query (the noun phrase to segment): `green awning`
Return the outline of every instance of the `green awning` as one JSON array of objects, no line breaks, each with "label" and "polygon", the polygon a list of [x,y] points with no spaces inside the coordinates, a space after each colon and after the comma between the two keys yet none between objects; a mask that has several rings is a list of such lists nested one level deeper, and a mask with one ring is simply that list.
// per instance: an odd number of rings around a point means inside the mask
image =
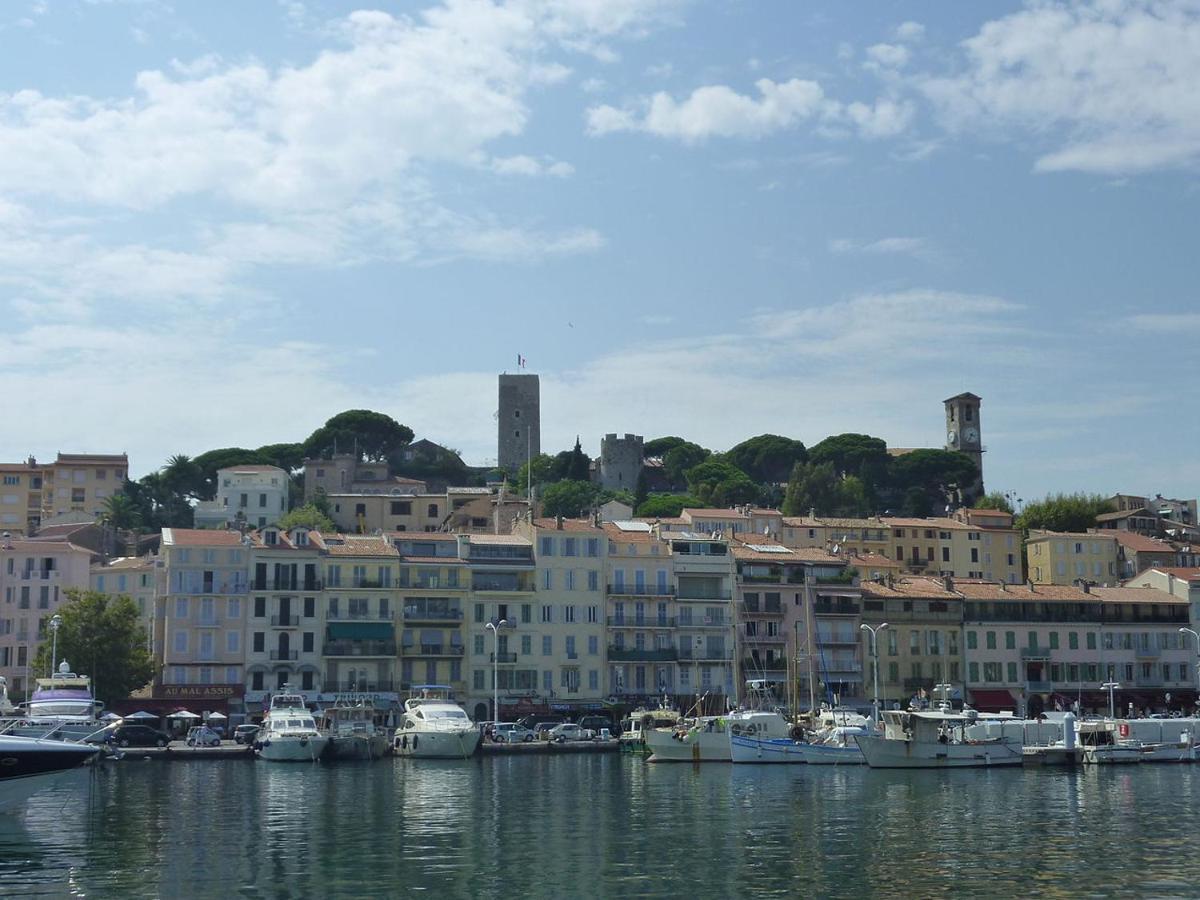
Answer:
[{"label": "green awning", "polygon": [[393,625],[389,622],[337,622],[327,624],[327,634],[329,640],[375,640],[388,641],[394,638]]}]

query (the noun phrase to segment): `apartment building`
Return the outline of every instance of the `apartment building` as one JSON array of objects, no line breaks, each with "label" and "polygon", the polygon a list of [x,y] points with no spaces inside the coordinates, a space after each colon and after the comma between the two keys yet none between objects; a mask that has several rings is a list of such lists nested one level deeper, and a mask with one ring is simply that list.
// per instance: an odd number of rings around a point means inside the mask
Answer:
[{"label": "apartment building", "polygon": [[1117,544],[1118,568],[1118,578],[1128,579],[1145,570],[1155,568],[1166,569],[1178,566],[1181,553],[1171,544],[1160,539],[1129,531],[1115,531],[1111,533]]},{"label": "apartment building", "polygon": [[747,505],[727,509],[697,508],[684,508],[679,516],[683,530],[704,534],[719,533],[726,537],[746,538],[750,536],[759,536],[773,541],[778,539],[783,525],[783,516],[779,510],[757,508]]},{"label": "apartment building", "polygon": [[631,706],[651,704],[655,698],[675,694],[679,683],[678,668],[679,653],[675,633],[678,615],[673,562],[669,544],[661,539],[649,523],[623,520],[603,525],[606,548],[605,604],[607,673],[605,677],[607,694]]},{"label": "apartment building", "polygon": [[[66,541],[28,541],[5,536],[0,539],[0,597],[4,598],[0,616],[0,674],[6,678],[11,699],[15,702],[25,698],[34,678],[48,674],[32,672],[31,667],[39,645],[48,635],[48,622],[66,599],[66,592],[72,588],[86,590],[89,586],[90,551]],[[72,661],[77,670],[85,672],[84,660]]]},{"label": "apartment building", "polygon": [[800,553],[772,542],[747,538],[755,543],[736,543],[730,547],[736,569],[735,599],[736,632],[738,647],[739,685],[753,679],[784,685],[788,683],[789,635],[784,625],[788,607],[798,605],[806,582],[806,564]]},{"label": "apartment building", "polygon": [[98,516],[105,508],[104,501],[115,493],[121,492],[128,472],[128,457],[124,454],[69,454],[59,453],[53,463],[39,463],[32,455],[25,463],[0,464],[0,529],[32,535],[44,524],[60,519]]},{"label": "apartment building", "polygon": [[[1187,601],[1190,606],[1189,617],[1193,628],[1200,630],[1200,568],[1172,567],[1159,567],[1142,571],[1128,580],[1126,587],[1150,587],[1178,599]],[[1200,646],[1196,650],[1200,655]]]},{"label": "apartment building", "polygon": [[728,540],[687,531],[670,533],[668,540],[672,561],[677,612],[675,633],[678,653],[678,674],[677,693],[684,697],[706,698],[702,705],[708,709],[723,710],[738,694],[739,673],[735,655],[737,644],[732,602],[736,569]]},{"label": "apartment building", "polygon": [[146,630],[147,648],[155,658],[160,655],[163,644],[160,576],[164,571],[154,556],[139,557],[120,557],[105,563],[92,564],[90,572],[90,589],[113,597],[129,596],[137,606],[141,623]]},{"label": "apartment building", "polygon": [[1082,581],[1103,586],[1115,586],[1119,581],[1117,541],[1112,534],[1091,532],[1077,533],[1038,531],[1030,531],[1026,544],[1029,580],[1035,584],[1054,585],[1068,585]]},{"label": "apartment building", "polygon": [[439,531],[450,512],[450,504],[446,494],[408,493],[381,494],[373,493],[335,493],[328,496],[331,517],[341,531],[349,533],[402,532],[430,533]]},{"label": "apartment building", "polygon": [[874,629],[879,647],[873,645],[871,632],[862,633],[866,691],[874,698],[874,667],[877,661],[881,707],[905,706],[923,690],[930,697],[939,686],[951,685],[937,694],[962,699],[965,694],[962,630],[963,598],[953,590],[949,579],[915,576],[889,578],[885,576],[873,581],[864,579],[860,584],[862,600],[862,623]]},{"label": "apartment building", "polygon": [[788,655],[795,660],[799,707],[808,709],[811,704],[861,704],[865,702],[863,653],[861,640],[862,606],[859,576],[849,568],[847,560],[816,548],[803,548],[793,552],[807,556],[803,591],[795,593],[785,615],[783,627],[790,640]]},{"label": "apartment building", "polygon": [[241,524],[260,529],[276,524],[288,510],[290,480],[287,472],[280,468],[268,465],[244,465],[217,470],[216,482],[217,486],[215,500],[198,502],[194,514],[195,525],[199,528],[223,528],[229,525]]},{"label": "apartment building", "polygon": [[470,597],[469,540],[465,535],[395,533],[388,536],[400,557],[400,573],[403,667],[400,690],[408,690],[413,682],[448,685],[460,699],[467,696],[465,611]]},{"label": "apartment building", "polygon": [[240,717],[244,712],[245,639],[250,582],[248,564],[253,541],[234,531],[163,528],[160,553],[164,569],[162,671],[153,686],[151,696],[140,701],[150,711],[160,711],[186,700],[203,709]]}]

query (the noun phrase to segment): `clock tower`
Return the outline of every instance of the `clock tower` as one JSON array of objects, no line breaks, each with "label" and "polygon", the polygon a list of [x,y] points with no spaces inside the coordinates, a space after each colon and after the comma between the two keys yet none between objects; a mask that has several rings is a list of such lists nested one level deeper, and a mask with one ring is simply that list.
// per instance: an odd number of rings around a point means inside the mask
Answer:
[{"label": "clock tower", "polygon": [[967,392],[952,397],[944,401],[946,420],[946,450],[960,452],[967,455],[976,463],[978,474],[975,483],[969,486],[963,486],[963,503],[970,503],[983,495],[983,483],[982,470],[984,449],[980,431],[980,414],[981,398],[975,394]]}]

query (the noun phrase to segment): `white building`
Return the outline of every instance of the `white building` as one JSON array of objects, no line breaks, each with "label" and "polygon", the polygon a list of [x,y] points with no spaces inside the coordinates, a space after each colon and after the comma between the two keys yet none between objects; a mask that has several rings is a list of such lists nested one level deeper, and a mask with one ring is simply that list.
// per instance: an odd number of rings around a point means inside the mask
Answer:
[{"label": "white building", "polygon": [[266,465],[245,465],[220,469],[217,473],[217,491],[215,500],[199,502],[195,510],[195,525],[199,528],[222,528],[237,521],[239,517],[250,527],[261,528],[274,524],[289,510],[289,475],[282,468]]}]

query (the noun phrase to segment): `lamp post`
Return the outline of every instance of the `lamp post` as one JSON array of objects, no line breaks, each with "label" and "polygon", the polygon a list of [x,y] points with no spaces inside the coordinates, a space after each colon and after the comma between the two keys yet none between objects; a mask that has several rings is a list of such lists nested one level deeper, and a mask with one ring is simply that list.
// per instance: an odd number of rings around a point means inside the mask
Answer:
[{"label": "lamp post", "polygon": [[485,631],[491,629],[495,638],[495,646],[493,656],[493,709],[494,723],[499,723],[498,690],[498,673],[499,643],[498,628],[507,626],[507,619],[501,619],[497,621],[488,622],[485,627]]},{"label": "lamp post", "polygon": [[56,614],[50,619],[49,624],[52,634],[52,666],[50,676],[52,679],[55,674],[57,666],[56,650],[57,640],[57,633],[62,623],[62,619],[60,615]]},{"label": "lamp post", "polygon": [[869,632],[871,636],[873,664],[874,690],[874,720],[877,725],[879,721],[879,684],[878,661],[878,634],[888,627],[888,623],[885,622],[877,626],[873,627],[864,623],[860,625],[860,629]]},{"label": "lamp post", "polygon": [[1117,682],[1111,680],[1101,685],[1101,689],[1107,689],[1109,693],[1109,701],[1110,719],[1115,719],[1115,714],[1114,693],[1115,689],[1118,689],[1122,686]]},{"label": "lamp post", "polygon": [[[1200,633],[1190,628],[1185,627],[1181,627],[1178,632],[1190,634],[1196,640],[1197,650],[1197,661],[1196,665],[1197,681],[1197,689],[1200,693]],[[1200,703],[1200,696],[1198,694],[1197,703]]]}]

